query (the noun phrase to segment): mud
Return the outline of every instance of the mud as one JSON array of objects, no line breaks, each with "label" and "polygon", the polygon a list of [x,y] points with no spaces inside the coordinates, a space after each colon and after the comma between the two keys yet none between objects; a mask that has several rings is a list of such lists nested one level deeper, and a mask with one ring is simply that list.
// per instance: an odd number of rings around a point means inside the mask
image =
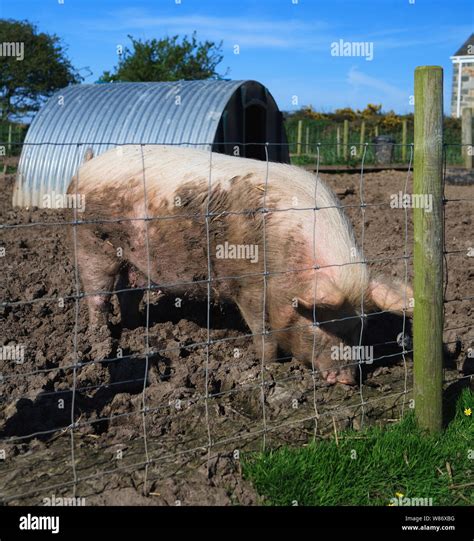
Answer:
[{"label": "mud", "polygon": [[[191,296],[182,299],[181,306],[156,292],[151,292],[148,307],[142,300],[140,320],[121,330],[118,303],[114,297],[113,337],[88,333],[85,300],[75,301],[76,279],[62,211],[11,209],[12,175],[1,178],[0,207],[1,223],[23,226],[2,229],[0,246],[6,247],[2,270],[1,345],[23,345],[23,360],[1,359],[0,449],[6,454],[0,462],[0,499],[8,504],[43,504],[44,497],[83,496],[87,505],[203,505],[259,504],[260,500],[250,484],[241,478],[240,452],[285,444],[301,445],[313,438],[331,437],[342,428],[394,423],[410,406],[412,379],[411,355],[401,356],[395,339],[403,327],[403,319],[388,315],[370,316],[364,344],[374,345],[375,358],[382,357],[363,370],[361,387],[330,386],[292,359],[261,363],[255,355],[248,330],[234,307],[210,305],[210,337],[207,333],[207,303],[197,303]],[[405,173],[389,171],[364,175],[362,193],[359,175],[323,175],[346,207],[373,272],[412,280],[412,238],[411,210],[390,208],[390,195],[402,191],[412,182]],[[446,303],[445,343],[458,357],[447,355],[445,373],[448,396],[454,397],[474,371],[467,350],[472,347],[472,305],[474,270],[467,251],[472,250],[472,201],[447,201],[446,206],[446,246],[448,275],[446,299],[466,299]],[[474,187],[458,184],[445,186],[447,199],[473,199]],[[368,205],[361,211],[361,199]]]}]

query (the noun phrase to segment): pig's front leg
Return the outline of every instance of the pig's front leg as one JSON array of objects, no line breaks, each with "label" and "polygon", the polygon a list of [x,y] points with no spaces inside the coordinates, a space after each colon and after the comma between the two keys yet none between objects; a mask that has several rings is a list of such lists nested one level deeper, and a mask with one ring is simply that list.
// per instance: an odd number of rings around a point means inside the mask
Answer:
[{"label": "pig's front leg", "polygon": [[262,302],[260,298],[256,298],[250,295],[244,295],[237,299],[236,303],[245,321],[253,334],[253,341],[255,350],[258,357],[263,360],[274,362],[277,358],[277,342],[275,338],[271,333],[262,336],[262,325],[263,321],[262,312]]},{"label": "pig's front leg", "polygon": [[107,327],[108,321],[108,315],[110,311],[110,299],[102,295],[95,295],[91,296],[87,296],[87,302],[89,318],[89,330],[95,330],[100,329],[103,327]]},{"label": "pig's front leg", "polygon": [[258,357],[263,360],[273,362],[277,361],[277,344],[272,334],[268,334],[264,336],[264,340],[261,336],[254,337],[254,346],[256,350]]}]

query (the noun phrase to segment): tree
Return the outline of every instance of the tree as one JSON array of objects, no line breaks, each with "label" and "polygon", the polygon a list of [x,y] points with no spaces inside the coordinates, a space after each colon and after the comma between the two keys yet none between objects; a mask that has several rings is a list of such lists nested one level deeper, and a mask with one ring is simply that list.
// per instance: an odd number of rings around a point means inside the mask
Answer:
[{"label": "tree", "polygon": [[381,124],[383,129],[390,131],[396,130],[401,127],[402,123],[402,118],[393,111],[390,111],[384,114]]},{"label": "tree", "polygon": [[324,113],[316,111],[315,110],[311,104],[310,105],[304,106],[296,113],[299,119],[322,120],[327,118],[327,117]]},{"label": "tree", "polygon": [[344,107],[346,108],[336,109],[333,115],[334,120],[338,122],[341,122],[345,120],[353,121],[358,117],[357,112],[356,112],[349,107]]},{"label": "tree", "polygon": [[212,41],[198,42],[195,31],[189,40],[185,35],[180,42],[178,36],[166,37],[162,39],[136,40],[132,36],[128,36],[132,43],[133,51],[126,47],[123,51],[122,58],[118,66],[114,67],[114,72],[105,71],[99,80],[101,82],[126,81],[132,82],[189,80],[202,79],[218,79],[228,74],[220,75],[216,72],[216,67],[223,60],[222,49],[222,41],[217,45]]},{"label": "tree", "polygon": [[65,54],[65,47],[55,34],[38,33],[37,27],[28,21],[20,21],[0,19],[0,43],[3,49],[0,59],[0,121],[21,119],[38,110],[46,100],[57,90],[71,84],[80,82],[82,79]]},{"label": "tree", "polygon": [[374,121],[382,115],[381,111],[382,107],[382,105],[371,104],[369,103],[366,108],[361,111],[358,111],[358,113],[363,120]]}]

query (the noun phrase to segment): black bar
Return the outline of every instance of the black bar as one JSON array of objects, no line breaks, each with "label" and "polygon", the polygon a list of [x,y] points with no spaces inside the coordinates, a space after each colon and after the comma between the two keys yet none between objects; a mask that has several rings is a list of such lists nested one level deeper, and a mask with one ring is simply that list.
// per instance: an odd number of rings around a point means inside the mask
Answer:
[{"label": "black bar", "polygon": [[[119,507],[0,507],[0,540],[5,541],[25,538],[52,539],[70,538],[73,533],[98,533],[102,539],[108,533],[121,531],[124,535],[137,531],[152,530],[158,533],[164,529],[206,529],[219,528],[229,532],[236,529],[249,528],[309,529],[316,533],[321,532],[326,534],[338,532],[348,534],[356,530],[361,534],[374,533],[397,533],[397,539],[412,538],[418,539],[447,538],[458,540],[472,540],[474,531],[473,507],[287,507]],[[19,525],[35,525],[34,517],[59,517],[59,531],[54,534],[48,530],[22,530]],[[56,523],[44,521],[44,525],[53,527]]]}]

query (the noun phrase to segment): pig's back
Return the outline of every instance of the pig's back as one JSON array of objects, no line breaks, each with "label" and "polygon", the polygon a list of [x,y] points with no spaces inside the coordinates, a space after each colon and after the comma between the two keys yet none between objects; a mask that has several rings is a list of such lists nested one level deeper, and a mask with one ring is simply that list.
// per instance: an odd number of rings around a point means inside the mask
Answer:
[{"label": "pig's back", "polygon": [[[292,201],[298,201],[298,206],[314,206],[315,192],[318,207],[337,206],[337,199],[321,180],[315,187],[316,176],[300,168],[285,164],[229,156],[198,149],[159,145],[151,146],[127,145],[110,150],[83,164],[77,174],[78,192],[86,194],[96,190],[111,190],[119,188],[125,183],[130,183],[142,192],[145,184],[148,192],[159,193],[160,197],[172,197],[178,187],[186,183],[195,183],[208,187],[210,183],[213,188],[218,186],[223,190],[229,190],[236,179],[245,178],[247,182],[260,187],[267,185],[267,200],[278,207],[286,207]],[[71,184],[70,192],[74,191]]]},{"label": "pig's back", "polygon": [[[219,209],[213,202],[211,211],[223,212],[265,207],[282,211],[275,213],[271,223],[277,235],[285,235],[289,227],[300,230],[303,237],[308,241],[316,234],[321,245],[322,238],[335,245],[331,251],[336,263],[345,263],[348,251],[354,248],[352,228],[341,209],[339,201],[323,181],[304,169],[290,165],[229,156],[202,150],[184,147],[156,145],[127,145],[110,150],[82,165],[77,175],[77,192],[86,196],[86,202],[93,204],[94,199],[100,200],[102,214],[122,215],[132,217],[144,216],[144,185],[146,189],[148,208],[159,214],[175,208],[176,196],[198,199],[202,202],[200,210],[205,212],[207,196],[210,184],[213,197],[217,192]],[[74,192],[75,181],[68,190]],[[315,206],[322,210],[314,215]]]},{"label": "pig's back", "polygon": [[[77,192],[86,196],[86,214],[137,219],[146,216],[165,216],[190,212],[203,215],[206,211],[210,182],[211,190],[211,211],[216,214],[228,212],[233,213],[266,207],[271,211],[267,221],[267,237],[268,255],[271,260],[280,260],[284,239],[290,239],[289,252],[304,252],[304,257],[297,257],[301,265],[329,266],[334,278],[347,291],[364,289],[367,279],[365,265],[352,265],[362,259],[355,242],[352,227],[343,212],[339,201],[323,181],[304,169],[290,165],[229,156],[202,150],[172,146],[150,146],[129,145],[112,149],[82,165],[77,176]],[[140,221],[133,221],[135,233],[140,236],[143,225]],[[144,203],[144,187],[146,186],[147,212]],[[176,207],[176,198],[181,200],[182,206]],[[74,193],[73,182],[69,190]]]}]

